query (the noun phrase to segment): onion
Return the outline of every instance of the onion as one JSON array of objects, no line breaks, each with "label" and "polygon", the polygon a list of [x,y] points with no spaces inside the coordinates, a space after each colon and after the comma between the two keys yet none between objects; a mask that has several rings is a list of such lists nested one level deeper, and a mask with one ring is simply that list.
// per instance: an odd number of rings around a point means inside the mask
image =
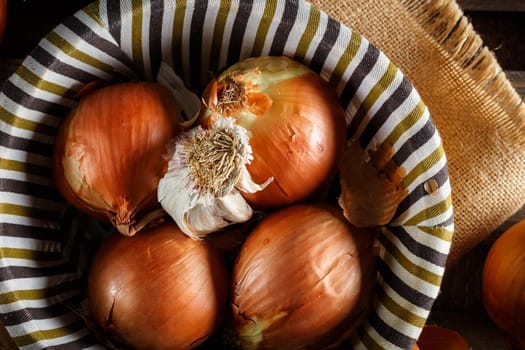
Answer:
[{"label": "onion", "polygon": [[253,151],[253,160],[247,166],[249,172],[256,183],[261,184],[272,178],[272,182],[262,190],[252,193],[243,192],[243,195],[251,206],[262,209],[272,209],[303,200],[311,196],[336,173],[338,162],[346,137],[344,111],[333,88],[317,74],[304,65],[286,57],[256,57],[247,59],[231,66],[208,84],[203,94],[204,107],[198,121],[202,126],[209,127],[222,116],[235,118],[237,124],[248,130],[250,134],[250,144]]},{"label": "onion", "polygon": [[62,195],[71,203],[82,210],[104,220],[109,221],[123,234],[131,236],[153,220],[164,214],[157,201],[156,194],[158,182],[166,170],[168,160],[163,157],[169,140],[177,135],[181,129],[182,118],[179,108],[168,89],[159,84],[150,82],[128,82],[101,88],[82,97],[77,107],[73,109],[60,127],[55,144],[54,163],[54,174],[57,186]]},{"label": "onion", "polygon": [[371,304],[376,280],[374,245],[374,235],[367,231],[355,228],[346,221],[341,210],[334,205],[324,204],[298,204],[277,211],[264,218],[248,236],[234,265],[232,307],[234,314],[234,326],[243,349],[318,348],[339,343],[352,334]]},{"label": "onion", "polygon": [[514,347],[518,349],[525,349],[525,335],[524,331],[525,319],[525,220],[522,220],[509,228],[501,234],[490,248],[483,267],[482,284],[483,299],[485,308],[490,317],[507,336]]},{"label": "onion", "polygon": [[228,275],[225,263],[214,249],[204,241],[196,241],[184,236],[174,223],[167,222],[150,229],[144,230],[130,238],[115,234],[105,241],[95,256],[88,275],[88,303],[91,316],[94,322],[107,332],[116,336],[129,345],[137,349],[186,349],[193,348],[204,342],[221,324],[226,305],[228,290]]},{"label": "onion", "polygon": [[416,349],[425,350],[468,350],[470,349],[465,339],[456,331],[443,327],[432,325],[425,325],[417,342]]},{"label": "onion", "polygon": [[0,0],[0,43],[2,43],[4,37],[6,25],[7,17],[7,0]]}]

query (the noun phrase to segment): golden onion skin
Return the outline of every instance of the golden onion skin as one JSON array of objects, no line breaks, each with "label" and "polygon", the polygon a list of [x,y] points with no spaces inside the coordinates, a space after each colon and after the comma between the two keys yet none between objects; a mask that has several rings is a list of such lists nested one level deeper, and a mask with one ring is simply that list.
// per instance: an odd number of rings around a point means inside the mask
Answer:
[{"label": "golden onion skin", "polygon": [[510,343],[518,349],[525,349],[525,233],[525,219],[510,227],[498,237],[489,250],[483,269],[482,282],[483,299],[485,308],[491,318],[506,335]]},{"label": "golden onion skin", "polygon": [[[273,209],[296,203],[316,195],[322,186],[335,176],[346,138],[346,128],[344,110],[333,88],[319,75],[304,65],[287,57],[268,56],[248,58],[231,66],[208,84],[203,94],[205,105],[198,122],[206,127],[213,123],[218,114],[234,118],[236,123],[250,131],[250,144],[253,151],[253,159],[247,167],[255,183],[263,183],[270,178],[274,179],[263,191],[242,194],[255,209]],[[231,76],[237,81],[244,92],[243,105],[218,111],[221,100],[221,88]]]},{"label": "golden onion skin", "polygon": [[455,330],[433,325],[425,325],[417,342],[416,349],[429,350],[469,350],[470,348],[464,337]]},{"label": "golden onion skin", "polygon": [[7,17],[7,0],[0,0],[0,44],[2,43],[4,36],[6,27]]},{"label": "golden onion skin", "polygon": [[195,241],[184,235],[174,223],[168,222],[151,229],[143,230],[131,238],[115,233],[103,244],[95,256],[88,275],[88,302],[90,314],[94,322],[105,331],[136,349],[190,349],[198,346],[211,336],[221,324],[227,304],[229,280],[226,264],[216,250],[204,241]]},{"label": "golden onion skin", "polygon": [[[60,125],[54,145],[54,177],[58,190],[69,203],[101,220],[111,222],[122,234],[132,236],[150,221],[162,215],[157,199],[157,186],[167,167],[167,161],[164,157],[167,151],[167,143],[181,131],[182,115],[170,91],[160,84],[151,82],[127,82],[112,85],[90,92],[82,97],[77,105]],[[152,216],[156,211],[160,214]]]},{"label": "golden onion skin", "polygon": [[280,348],[309,349],[322,348],[339,342],[351,335],[366,313],[371,302],[376,282],[374,243],[375,236],[371,232],[355,228],[348,223],[339,208],[328,204],[298,204],[277,211],[263,219],[250,234],[241,249],[233,269],[232,305],[236,332],[244,349],[276,349]]}]

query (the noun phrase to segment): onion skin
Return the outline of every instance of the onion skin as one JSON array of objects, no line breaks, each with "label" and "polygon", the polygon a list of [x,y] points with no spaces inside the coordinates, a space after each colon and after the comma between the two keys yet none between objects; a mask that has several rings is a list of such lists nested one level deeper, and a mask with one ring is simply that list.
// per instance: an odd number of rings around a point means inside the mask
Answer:
[{"label": "onion skin", "polygon": [[524,331],[525,319],[525,220],[522,220],[509,228],[501,234],[491,247],[485,261],[482,278],[482,288],[484,305],[488,314],[500,329],[505,332],[513,349],[525,349],[525,335]]},{"label": "onion skin", "polygon": [[417,342],[416,349],[425,350],[469,350],[470,348],[465,339],[456,331],[443,327],[431,325],[425,325]]},{"label": "onion skin", "polygon": [[0,0],[0,44],[2,43],[4,36],[6,27],[7,17],[7,0]]},{"label": "onion skin", "polygon": [[174,223],[169,222],[144,231],[130,238],[115,233],[104,243],[97,253],[90,268],[88,279],[88,301],[91,317],[98,326],[137,349],[188,349],[196,347],[207,339],[221,323],[227,303],[228,293],[228,272],[221,256],[206,242],[193,240],[185,236]]},{"label": "onion skin", "polygon": [[344,218],[340,209],[329,204],[298,204],[277,211],[264,218],[248,236],[234,265],[233,275],[232,304],[235,328],[244,349],[275,349],[279,348],[308,349],[317,349],[340,343],[350,336],[361,322],[371,303],[376,282],[374,235],[351,226]]},{"label": "onion skin", "polygon": [[160,84],[148,82],[127,82],[102,88],[85,95],[60,126],[55,143],[54,164],[54,176],[58,189],[65,199],[78,208],[102,220],[111,222],[122,234],[131,236],[155,218],[164,214],[157,201],[156,194],[158,182],[166,170],[167,160],[163,158],[169,140],[178,134],[181,129],[182,117],[169,90]]},{"label": "onion skin", "polygon": [[392,159],[393,151],[393,144],[383,144],[377,149],[364,152],[358,142],[354,141],[346,146],[341,159],[340,170],[340,178],[341,192],[338,202],[349,222],[358,227],[370,227],[387,225],[393,218],[401,201],[408,195],[408,190],[404,188],[402,182],[406,175],[405,169],[398,166]]},{"label": "onion skin", "polygon": [[[343,108],[333,88],[317,74],[305,66],[286,57],[258,57],[246,59],[232,66],[208,84],[203,94],[204,108],[198,122],[205,126],[212,124],[218,114],[235,118],[238,124],[248,129],[251,135],[250,141],[254,159],[247,167],[255,183],[262,183],[273,176],[274,180],[263,191],[242,194],[253,207],[261,209],[273,209],[309,198],[325,183],[335,175],[346,137],[346,127]],[[244,88],[246,97],[242,106],[225,111],[219,109],[221,87],[232,77]]]}]

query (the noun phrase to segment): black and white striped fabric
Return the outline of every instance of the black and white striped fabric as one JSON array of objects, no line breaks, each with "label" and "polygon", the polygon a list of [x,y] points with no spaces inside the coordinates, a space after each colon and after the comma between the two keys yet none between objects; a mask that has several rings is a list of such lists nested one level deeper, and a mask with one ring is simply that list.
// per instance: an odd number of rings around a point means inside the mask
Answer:
[{"label": "black and white striped fabric", "polygon": [[44,38],[3,86],[0,97],[0,313],[8,331],[21,349],[103,349],[82,318],[71,308],[82,301],[86,261],[93,252],[85,238],[85,218],[69,209],[54,187],[51,168],[54,136],[61,121],[75,103],[75,94],[87,84],[96,80],[111,82],[134,79],[153,80],[162,61],[172,66],[190,88],[198,90],[219,70],[248,56],[286,55],[306,63],[334,86],[346,111],[348,135],[367,149],[387,143],[394,145],[394,161],[406,169],[407,175],[402,184],[409,190],[409,196],[401,203],[392,222],[382,229],[379,265],[380,283],[371,313],[352,341],[354,349],[409,349],[418,337],[438,294],[453,233],[453,211],[446,159],[441,140],[427,108],[412,85],[388,58],[366,39],[303,0],[100,0],[93,3],[64,21]]}]

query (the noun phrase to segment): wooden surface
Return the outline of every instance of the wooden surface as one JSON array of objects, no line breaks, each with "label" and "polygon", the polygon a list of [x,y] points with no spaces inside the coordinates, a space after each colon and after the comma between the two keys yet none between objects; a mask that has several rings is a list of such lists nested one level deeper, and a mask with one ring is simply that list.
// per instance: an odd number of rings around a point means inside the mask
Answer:
[{"label": "wooden surface", "polygon": [[525,1],[521,0],[457,0],[458,4],[466,11],[486,11],[490,12],[495,11],[501,12],[503,11],[514,12],[525,11]]},{"label": "wooden surface", "polygon": [[[507,228],[514,223],[525,218],[525,206],[462,259],[445,274],[441,293],[434,306],[429,322],[454,329],[464,336],[473,350],[505,350],[503,338],[484,310],[481,295],[481,275],[484,259],[493,241]],[[457,0],[474,27],[484,40],[485,44],[494,51],[502,67],[518,92],[525,97],[525,0]],[[45,34],[67,16],[91,1],[20,0],[8,2],[8,20],[5,40],[0,46],[0,85],[13,72],[23,59]],[[0,350],[8,350],[15,349],[5,331],[0,326]]]}]

